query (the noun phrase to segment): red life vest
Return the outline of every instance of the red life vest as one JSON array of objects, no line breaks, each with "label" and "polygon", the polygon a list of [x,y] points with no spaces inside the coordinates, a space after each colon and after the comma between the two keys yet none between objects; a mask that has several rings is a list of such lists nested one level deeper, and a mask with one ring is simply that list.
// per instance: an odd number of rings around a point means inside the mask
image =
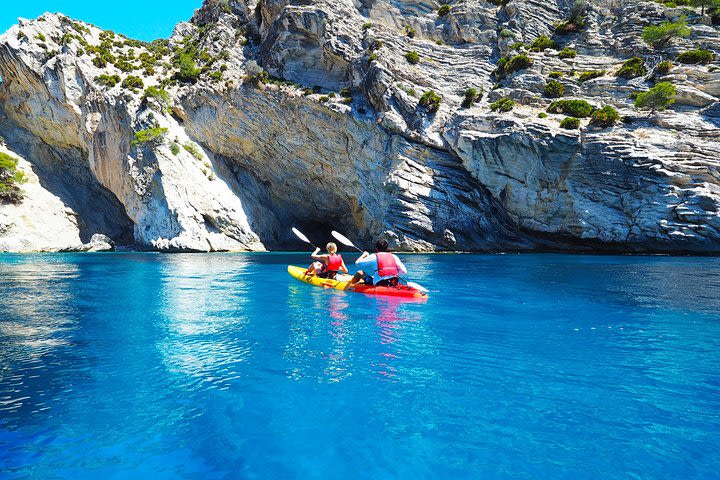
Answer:
[{"label": "red life vest", "polygon": [[397,277],[399,274],[399,270],[393,254],[386,252],[376,252],[378,276],[383,277]]},{"label": "red life vest", "polygon": [[329,271],[339,271],[343,263],[341,255],[337,254],[329,254],[327,259],[327,263],[326,270]]}]

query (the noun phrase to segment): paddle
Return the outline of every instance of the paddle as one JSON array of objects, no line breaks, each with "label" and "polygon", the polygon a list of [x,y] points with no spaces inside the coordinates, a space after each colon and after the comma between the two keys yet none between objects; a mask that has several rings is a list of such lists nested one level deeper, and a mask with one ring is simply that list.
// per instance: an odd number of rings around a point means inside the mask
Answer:
[{"label": "paddle", "polygon": [[[333,237],[346,246],[353,248],[363,253],[363,251],[352,243],[348,238],[336,231],[332,231],[331,234]],[[402,278],[398,276],[399,279],[403,281],[406,285],[415,289],[423,293],[429,292],[429,290],[422,286],[414,282],[409,282]]]},{"label": "paddle", "polygon": [[320,249],[316,245],[309,240],[304,234],[297,229],[298,228],[292,227],[292,232],[302,241],[311,245],[317,249]]},{"label": "paddle", "polygon": [[364,251],[353,244],[349,239],[338,232],[337,231],[333,231],[332,230],[331,235],[346,246],[353,248],[357,250],[362,253],[364,253]]}]

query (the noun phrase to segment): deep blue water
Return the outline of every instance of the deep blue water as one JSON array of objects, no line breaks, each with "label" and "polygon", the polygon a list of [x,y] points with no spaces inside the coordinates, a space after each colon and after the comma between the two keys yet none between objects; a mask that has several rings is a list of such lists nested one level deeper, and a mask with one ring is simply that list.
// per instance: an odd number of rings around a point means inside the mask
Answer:
[{"label": "deep blue water", "polygon": [[333,478],[720,479],[720,258],[579,256],[571,255],[462,255],[404,256],[414,279],[430,285],[432,297],[425,303],[403,302],[316,288],[296,281],[285,273],[286,264],[307,264],[306,256],[298,254],[156,255],[158,254],[0,255],[0,479],[167,478]]}]

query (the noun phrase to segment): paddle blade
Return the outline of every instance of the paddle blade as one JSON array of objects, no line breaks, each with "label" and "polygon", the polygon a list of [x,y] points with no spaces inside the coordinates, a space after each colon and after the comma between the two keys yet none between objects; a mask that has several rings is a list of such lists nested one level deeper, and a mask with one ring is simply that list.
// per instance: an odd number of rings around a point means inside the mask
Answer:
[{"label": "paddle blade", "polygon": [[407,286],[411,287],[423,293],[427,293],[430,291],[429,290],[422,286],[414,282],[406,282]]},{"label": "paddle blade", "polygon": [[294,227],[293,226],[292,231],[300,240],[304,242],[312,245],[312,242],[301,232],[296,228]]},{"label": "paddle blade", "polygon": [[353,248],[357,248],[349,239],[338,232],[333,230],[331,233],[332,236],[340,242],[345,245]]}]

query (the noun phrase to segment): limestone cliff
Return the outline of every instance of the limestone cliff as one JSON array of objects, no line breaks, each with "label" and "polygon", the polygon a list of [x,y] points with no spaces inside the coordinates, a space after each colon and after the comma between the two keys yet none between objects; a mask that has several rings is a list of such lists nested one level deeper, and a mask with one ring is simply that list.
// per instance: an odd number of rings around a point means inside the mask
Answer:
[{"label": "limestone cliff", "polygon": [[[691,252],[720,252],[720,74],[717,61],[659,69],[656,65],[694,47],[718,52],[720,33],[710,16],[650,2],[592,0],[583,7],[583,27],[562,34],[559,27],[579,6],[564,0],[539,3],[527,0],[492,3],[476,0],[441,3],[397,0],[206,0],[190,22],[179,24],[170,40],[142,43],[54,13],[23,21],[0,37],[0,133],[28,176],[22,203],[0,203],[0,252],[64,248],[103,232],[119,243],[166,251],[257,250],[292,246],[288,228],[293,224],[313,231],[320,242],[330,229],[342,230],[364,243],[383,234],[404,250],[526,250],[541,249]],[[560,127],[564,114],[544,113],[552,101],[545,87],[552,78],[563,86],[560,98],[585,100],[593,107],[614,106],[623,119],[606,128],[581,117],[579,130]],[[676,85],[676,103],[665,111],[638,111],[630,97],[664,80]],[[643,27],[686,15],[691,34],[652,48],[641,39]],[[619,70],[632,55],[642,59],[642,71],[630,79]],[[503,61],[522,55],[523,68],[502,70]],[[515,107],[503,113],[493,102],[509,97]],[[550,49],[539,46],[547,37],[555,42]]]}]

